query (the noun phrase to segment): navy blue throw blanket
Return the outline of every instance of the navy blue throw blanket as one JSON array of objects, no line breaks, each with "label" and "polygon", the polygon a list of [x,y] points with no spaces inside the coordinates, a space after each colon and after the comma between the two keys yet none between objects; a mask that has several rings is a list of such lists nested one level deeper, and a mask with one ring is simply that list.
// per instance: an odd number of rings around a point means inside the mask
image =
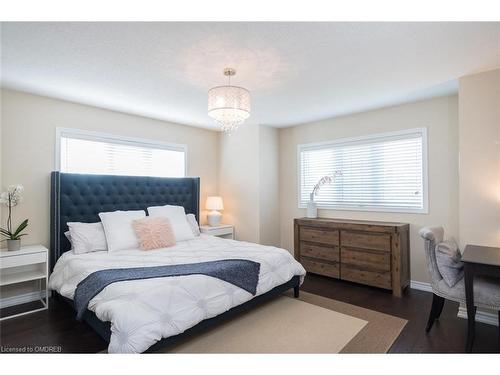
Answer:
[{"label": "navy blue throw blanket", "polygon": [[81,320],[90,300],[103,290],[107,286],[115,282],[132,280],[191,275],[199,274],[214,277],[232,284],[241,288],[255,296],[259,277],[260,267],[260,263],[252,261],[240,259],[228,259],[223,260],[186,264],[146,267],[112,269],[100,270],[92,273],[79,283],[76,288],[74,296],[74,302],[77,313],[77,319]]}]

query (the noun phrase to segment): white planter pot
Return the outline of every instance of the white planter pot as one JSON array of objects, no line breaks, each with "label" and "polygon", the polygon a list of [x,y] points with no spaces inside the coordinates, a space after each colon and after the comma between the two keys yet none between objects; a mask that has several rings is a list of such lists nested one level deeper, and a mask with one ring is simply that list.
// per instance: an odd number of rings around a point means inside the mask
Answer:
[{"label": "white planter pot", "polygon": [[311,200],[310,200],[307,205],[307,218],[317,218],[317,205],[315,201]]}]

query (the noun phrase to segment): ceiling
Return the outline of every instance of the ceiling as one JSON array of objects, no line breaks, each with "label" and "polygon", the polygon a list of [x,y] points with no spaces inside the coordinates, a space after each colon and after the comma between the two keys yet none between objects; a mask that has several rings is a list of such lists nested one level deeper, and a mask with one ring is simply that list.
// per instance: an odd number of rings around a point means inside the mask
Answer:
[{"label": "ceiling", "polygon": [[223,67],[234,67],[238,71],[231,83],[249,88],[252,96],[252,114],[248,122],[281,127],[457,92],[457,77],[500,66],[500,23],[177,23],[2,23],[1,74],[2,86],[129,113],[196,126],[211,128],[217,127],[207,115],[207,90],[226,81],[222,74]]}]

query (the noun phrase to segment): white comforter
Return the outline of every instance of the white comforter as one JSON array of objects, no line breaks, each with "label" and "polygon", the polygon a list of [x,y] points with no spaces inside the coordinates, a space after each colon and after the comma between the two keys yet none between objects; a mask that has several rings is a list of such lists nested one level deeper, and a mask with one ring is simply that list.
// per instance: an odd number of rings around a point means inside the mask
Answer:
[{"label": "white comforter", "polygon": [[[189,275],[191,276],[171,277],[118,282],[111,284],[90,301],[88,308],[95,313],[100,320],[111,322],[111,338],[108,351],[112,353],[139,353],[144,351],[160,339],[179,334],[203,320],[216,316],[253,298],[249,292],[224,281],[204,275]],[[305,276],[305,270],[286,250],[252,243],[223,239],[206,235],[202,235],[192,240],[180,242],[173,247],[148,251],[136,249],[113,252],[98,252],[76,255],[71,251],[64,254],[57,262],[50,278],[49,287],[66,297],[72,299],[78,283],[91,273],[101,269],[134,267],[189,263],[226,259],[247,259],[261,263],[257,295],[265,293],[277,286],[286,282],[296,275]]]}]

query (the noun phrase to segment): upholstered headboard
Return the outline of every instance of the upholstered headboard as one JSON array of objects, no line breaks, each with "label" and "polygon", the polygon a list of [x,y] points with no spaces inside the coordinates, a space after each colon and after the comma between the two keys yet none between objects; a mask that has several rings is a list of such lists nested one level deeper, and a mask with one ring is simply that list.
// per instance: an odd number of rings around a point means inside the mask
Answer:
[{"label": "upholstered headboard", "polygon": [[50,235],[51,257],[51,268],[64,252],[70,250],[70,244],[63,233],[68,230],[66,222],[96,222],[100,221],[98,213],[119,210],[145,210],[151,206],[169,204],[183,206],[186,212],[194,214],[199,222],[199,178],[168,178],[73,174],[56,172],[51,173],[51,231]]}]

